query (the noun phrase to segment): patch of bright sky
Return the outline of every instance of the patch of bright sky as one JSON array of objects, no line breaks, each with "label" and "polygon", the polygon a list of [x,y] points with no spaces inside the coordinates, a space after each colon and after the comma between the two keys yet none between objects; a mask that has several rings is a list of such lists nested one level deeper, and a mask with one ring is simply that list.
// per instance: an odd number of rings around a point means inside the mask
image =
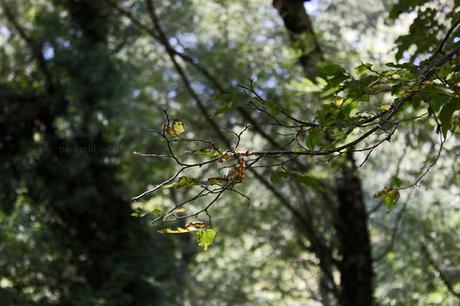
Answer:
[{"label": "patch of bright sky", "polygon": [[140,95],[141,91],[138,89],[134,89],[131,94],[132,96],[132,97],[136,98]]},{"label": "patch of bright sky", "polygon": [[54,49],[50,44],[46,43],[43,48],[42,53],[43,51],[43,57],[46,59],[44,60],[49,60],[53,58],[54,58]]},{"label": "patch of bright sky", "polygon": [[169,41],[170,45],[174,47],[177,51],[182,53],[186,51],[184,49],[183,47],[179,41],[175,37],[171,37],[170,39],[169,37]]},{"label": "patch of bright sky", "polygon": [[11,31],[5,26],[0,26],[0,36],[1,36],[7,39],[10,37],[11,33]]},{"label": "patch of bright sky", "polygon": [[196,44],[198,41],[195,33],[181,33],[179,37],[180,43],[186,47],[187,48],[191,48],[196,45]]},{"label": "patch of bright sky", "polygon": [[[400,18],[390,25],[385,23],[386,14],[382,14],[375,22],[375,28],[364,31],[361,29],[355,29],[351,27],[343,27],[338,29],[343,40],[359,52],[363,61],[368,61],[372,62],[377,61],[388,62],[394,60],[395,49],[394,42],[398,36],[403,35],[407,33],[410,25],[415,17],[413,12],[408,14],[402,14]],[[321,20],[324,19],[323,12],[324,8],[334,2],[330,1],[310,0],[304,3],[305,8],[309,15]],[[355,14],[353,17],[357,23],[360,16]],[[368,5],[367,1],[357,5]],[[362,22],[366,22],[363,18]]]},{"label": "patch of bright sky", "polygon": [[408,14],[404,14],[391,25],[385,24],[385,17],[382,16],[377,22],[375,31],[371,33],[366,33],[366,35],[361,35],[357,33],[359,37],[359,44],[356,44],[357,50],[365,54],[371,54],[378,57],[381,61],[392,61],[394,58],[395,50],[394,42],[397,37],[408,33],[409,27],[416,16],[415,12]]},{"label": "patch of bright sky", "polygon": [[309,0],[311,1],[304,2],[304,6],[309,15],[315,15],[319,10],[319,0]]}]

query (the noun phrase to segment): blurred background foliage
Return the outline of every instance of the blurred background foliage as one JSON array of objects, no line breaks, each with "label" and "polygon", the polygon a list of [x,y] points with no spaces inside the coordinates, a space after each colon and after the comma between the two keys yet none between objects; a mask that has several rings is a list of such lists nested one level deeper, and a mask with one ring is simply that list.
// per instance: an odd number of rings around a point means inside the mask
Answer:
[{"label": "blurred background foliage", "polygon": [[[240,188],[251,199],[250,203],[239,195],[225,196],[212,208],[213,224],[218,233],[215,243],[206,251],[200,250],[192,235],[160,235],[150,223],[152,217],[135,218],[131,215],[136,206],[146,210],[163,209],[187,197],[188,193],[175,190],[165,191],[141,202],[131,203],[129,198],[171,175],[176,165],[166,160],[155,160],[133,155],[133,151],[165,153],[164,144],[149,130],[160,129],[164,121],[163,108],[186,123],[188,137],[216,139],[172,64],[164,47],[133,20],[150,27],[149,13],[144,1],[31,0],[19,1],[1,0],[0,27],[0,206],[0,305],[326,305],[318,287],[319,271],[317,259],[308,250],[290,213],[256,180],[248,178]],[[371,237],[376,305],[458,305],[460,281],[460,206],[458,140],[447,138],[449,148],[418,186],[404,191],[396,208],[389,213],[373,195],[397,175],[408,182],[415,181],[424,165],[434,160],[438,137],[430,123],[407,123],[359,169],[364,189]],[[292,47],[280,17],[270,1],[230,1],[179,0],[175,1],[154,1],[169,42],[176,50],[189,54],[212,74],[225,91],[238,94],[238,84],[248,84],[252,78],[262,95],[284,106],[294,114],[309,114],[319,109],[317,98],[303,85],[302,68],[297,62],[298,50]],[[319,43],[326,58],[351,69],[363,62],[371,62],[377,67],[393,61],[419,63],[434,52],[458,10],[459,2],[445,0],[423,1],[362,0],[320,1],[305,1]],[[215,88],[194,65],[181,62],[193,87],[211,114],[220,106]],[[304,197],[312,206],[315,225],[331,244],[335,241],[330,220],[324,217],[326,209],[309,189],[300,195],[290,191],[288,184],[280,183],[276,187],[294,197]],[[216,117],[221,128],[238,129],[247,122],[233,111]],[[320,157],[311,167],[316,175],[327,180],[338,168]],[[264,146],[265,140],[256,133],[248,133],[242,140],[245,147]],[[268,134],[284,139],[261,118],[260,124]]]}]

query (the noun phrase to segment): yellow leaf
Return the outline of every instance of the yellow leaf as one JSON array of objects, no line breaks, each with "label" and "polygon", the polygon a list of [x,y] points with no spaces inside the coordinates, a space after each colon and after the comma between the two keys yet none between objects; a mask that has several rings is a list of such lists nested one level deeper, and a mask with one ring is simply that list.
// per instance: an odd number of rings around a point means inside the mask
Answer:
[{"label": "yellow leaf", "polygon": [[169,234],[175,234],[186,233],[190,232],[190,231],[184,228],[179,227],[175,229],[169,228],[167,228],[159,230],[158,229],[158,233]]},{"label": "yellow leaf", "polygon": [[390,110],[392,106],[391,104],[390,104],[381,103],[377,104],[377,109],[381,111],[386,111]]},{"label": "yellow leaf", "polygon": [[184,123],[180,120],[179,119],[175,119],[171,125],[164,125],[163,128],[166,134],[171,137],[177,137],[184,133],[185,131],[185,127]]},{"label": "yellow leaf", "polygon": [[188,223],[187,223],[185,227],[188,231],[192,231],[203,230],[208,228],[208,226],[206,223],[199,221],[192,221]]},{"label": "yellow leaf", "polygon": [[177,234],[193,232],[206,230],[209,226],[205,223],[201,221],[191,221],[186,224],[184,228],[180,227],[174,229],[170,228],[166,228],[158,230],[159,233],[168,234]]},{"label": "yellow leaf", "polygon": [[223,185],[228,181],[227,178],[221,177],[210,177],[212,178],[208,178],[207,181],[208,185]]},{"label": "yellow leaf", "polygon": [[180,135],[185,132],[185,127],[184,123],[180,120],[179,119],[175,119],[173,122],[172,127],[174,131],[175,131],[177,135]]},{"label": "yellow leaf", "polygon": [[233,154],[233,153],[226,151],[224,152],[223,152],[219,158],[218,162],[223,163],[230,158]]},{"label": "yellow leaf", "polygon": [[232,169],[229,173],[227,177],[228,180],[233,184],[240,183],[244,180],[245,176],[245,172],[247,167],[246,163],[243,159],[239,159],[238,162]]},{"label": "yellow leaf", "polygon": [[181,214],[182,214],[188,211],[187,207],[181,207],[176,209],[175,208],[174,213]]}]

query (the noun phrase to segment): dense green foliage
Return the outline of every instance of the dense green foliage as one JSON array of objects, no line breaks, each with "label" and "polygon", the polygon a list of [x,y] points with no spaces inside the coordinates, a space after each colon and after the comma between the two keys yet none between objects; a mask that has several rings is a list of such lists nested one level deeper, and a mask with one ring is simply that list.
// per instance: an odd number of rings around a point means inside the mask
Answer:
[{"label": "dense green foliage", "polygon": [[170,275],[173,264],[167,253],[169,243],[164,243],[131,217],[129,203],[126,196],[130,191],[120,178],[123,148],[115,131],[122,103],[120,97],[126,94],[129,84],[127,76],[122,74],[123,63],[114,58],[108,44],[113,31],[110,19],[116,17],[106,5],[74,1],[25,3],[17,6],[5,1],[3,8],[2,28],[6,36],[2,45],[2,64],[1,96],[2,100],[1,129],[3,134],[1,155],[2,191],[2,238],[1,273],[3,285],[1,291],[1,305],[47,305],[57,303],[61,305],[154,305],[164,293],[153,283]]},{"label": "dense green foliage", "polygon": [[[0,1],[0,175],[0,305],[348,305],[347,296],[355,278],[369,284],[369,298],[377,305],[457,305],[460,298],[460,178],[459,148],[460,116],[460,8],[457,0],[413,1],[293,1],[149,1],[76,1]],[[286,14],[294,2],[306,7],[308,21],[297,28]],[[346,267],[350,259],[356,262],[370,260],[369,265],[350,274]],[[368,253],[354,253],[354,240],[369,244]],[[365,231],[354,232],[354,226],[362,221]]]}]

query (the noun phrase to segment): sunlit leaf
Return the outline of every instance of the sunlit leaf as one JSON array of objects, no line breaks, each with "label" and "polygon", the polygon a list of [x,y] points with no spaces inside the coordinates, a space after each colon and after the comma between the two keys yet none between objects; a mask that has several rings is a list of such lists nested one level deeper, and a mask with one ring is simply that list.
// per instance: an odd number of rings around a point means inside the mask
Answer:
[{"label": "sunlit leaf", "polygon": [[185,227],[170,228],[166,228],[158,230],[159,233],[170,234],[191,233],[189,232],[201,231],[205,230],[209,227],[205,222],[199,221],[191,221],[186,224]]},{"label": "sunlit leaf", "polygon": [[136,207],[138,208],[135,208],[131,214],[131,216],[138,218],[144,217],[145,216],[151,212],[140,207]]},{"label": "sunlit leaf", "polygon": [[244,180],[247,166],[245,161],[243,159],[239,159],[236,165],[232,168],[227,176],[228,181],[233,184],[240,183]]},{"label": "sunlit leaf", "polygon": [[206,222],[198,221],[191,221],[186,224],[185,227],[187,230],[192,231],[203,230],[208,228],[208,224],[204,223]]},{"label": "sunlit leaf", "polygon": [[391,211],[396,205],[400,197],[400,192],[392,187],[385,187],[384,189],[374,194],[374,198],[380,198],[384,203],[388,210]]},{"label": "sunlit leaf", "polygon": [[177,137],[184,133],[185,131],[185,127],[184,122],[178,119],[175,119],[171,125],[166,125],[164,126],[164,130],[167,135],[171,137]]},{"label": "sunlit leaf", "polygon": [[189,233],[190,231],[184,228],[180,227],[174,229],[170,228],[166,228],[159,230],[158,229],[158,233],[169,234],[174,234]]},{"label": "sunlit leaf", "polygon": [[387,111],[391,109],[392,105],[393,104],[387,103],[380,103],[378,104],[377,105],[377,109],[381,111]]},{"label": "sunlit leaf", "polygon": [[221,155],[218,161],[221,163],[225,162],[227,160],[232,156],[233,156],[233,153],[228,151],[224,151]]},{"label": "sunlit leaf", "polygon": [[356,67],[355,69],[355,73],[359,76],[366,72],[370,71],[371,67],[372,69],[372,64],[368,63],[362,63],[362,64]]},{"label": "sunlit leaf", "polygon": [[197,239],[198,245],[204,249],[206,251],[210,245],[214,242],[216,235],[216,231],[212,229],[205,229],[207,230],[197,231],[195,234]]},{"label": "sunlit leaf", "polygon": [[188,208],[186,207],[181,207],[174,209],[174,213],[178,214],[182,214],[188,211]]},{"label": "sunlit leaf", "polygon": [[172,126],[177,135],[180,135],[185,132],[185,128],[184,124],[181,120],[177,119],[176,118],[173,122]]}]

